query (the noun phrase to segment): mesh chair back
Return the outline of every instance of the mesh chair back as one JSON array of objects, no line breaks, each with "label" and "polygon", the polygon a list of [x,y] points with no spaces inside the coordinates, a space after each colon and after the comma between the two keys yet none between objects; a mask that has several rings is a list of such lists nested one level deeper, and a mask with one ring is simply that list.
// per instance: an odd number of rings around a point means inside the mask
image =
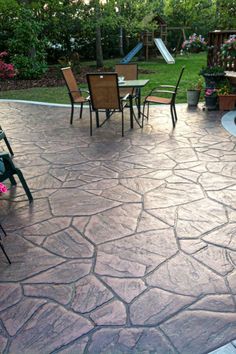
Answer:
[{"label": "mesh chair back", "polygon": [[125,80],[134,80],[138,79],[138,68],[137,64],[116,64],[115,67],[115,72],[117,72],[118,76],[124,76],[125,78]]},{"label": "mesh chair back", "polygon": [[90,94],[90,98],[93,110],[105,109],[108,110],[117,109],[121,110],[121,105],[120,100],[118,84],[118,77],[116,73],[100,73],[98,74],[87,74],[87,78]]},{"label": "mesh chair back", "polygon": [[81,97],[80,91],[79,91],[77,83],[73,73],[70,67],[66,67],[61,69],[63,74],[64,79],[66,83],[68,89],[71,95],[74,100],[79,97]]},{"label": "mesh chair back", "polygon": [[[115,67],[115,72],[117,72],[118,76],[124,76],[125,78],[125,80],[134,80],[138,79],[138,68],[137,64],[116,64]],[[134,90],[134,89],[131,88],[127,89],[120,88],[120,92],[122,96],[125,96],[127,94],[133,94]]]}]

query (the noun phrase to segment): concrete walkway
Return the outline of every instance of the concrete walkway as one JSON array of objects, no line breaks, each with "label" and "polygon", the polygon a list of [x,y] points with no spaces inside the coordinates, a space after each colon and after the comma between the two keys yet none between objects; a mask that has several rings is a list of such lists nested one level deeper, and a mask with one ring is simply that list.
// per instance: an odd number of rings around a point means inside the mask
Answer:
[{"label": "concrete walkway", "polygon": [[89,137],[89,121],[87,115],[81,120],[75,117],[73,126],[69,126],[69,109],[1,102],[0,121],[10,139],[15,155],[14,160],[21,168],[34,196],[34,203],[30,206],[20,184],[0,199],[0,220],[9,235],[3,242],[12,262],[10,267],[0,252],[0,352],[4,354],[91,353],[110,353],[205,354],[235,340],[236,334],[236,139],[221,127],[219,112],[188,111],[185,105],[177,105],[179,120],[173,132],[168,107],[152,107],[150,120],[143,130],[137,127],[131,132],[127,120],[125,138],[121,138],[121,121],[118,115],[100,129],[94,129],[94,137]]}]

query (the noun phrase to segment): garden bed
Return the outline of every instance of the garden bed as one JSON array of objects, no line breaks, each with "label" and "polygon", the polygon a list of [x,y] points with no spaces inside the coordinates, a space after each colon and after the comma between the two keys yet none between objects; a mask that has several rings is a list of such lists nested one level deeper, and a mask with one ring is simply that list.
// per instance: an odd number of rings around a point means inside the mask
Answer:
[{"label": "garden bed", "polygon": [[[53,87],[64,86],[65,83],[60,70],[60,67],[56,66],[51,66],[42,78],[38,79],[26,80],[16,79],[18,78],[0,81],[0,91],[18,90],[22,89],[26,89],[38,87]],[[103,68],[97,69],[96,67],[86,66],[88,67],[83,66],[78,74],[75,74],[76,80],[80,83],[86,83],[86,75],[88,72],[111,71],[113,70],[110,68]]]},{"label": "garden bed", "polygon": [[[18,90],[22,89],[26,89],[38,87],[53,87],[64,86],[65,84],[64,80],[61,74],[60,67],[58,66],[51,66],[43,77],[39,79],[27,80],[21,80],[16,78],[2,81],[0,81],[0,91]],[[94,66],[82,66],[78,74],[75,73],[76,80],[80,83],[86,83],[86,74],[89,72],[104,72],[113,71],[114,69],[110,67],[105,67],[98,69]],[[145,69],[139,69],[139,73],[143,73],[148,74],[155,72],[156,71]]]}]

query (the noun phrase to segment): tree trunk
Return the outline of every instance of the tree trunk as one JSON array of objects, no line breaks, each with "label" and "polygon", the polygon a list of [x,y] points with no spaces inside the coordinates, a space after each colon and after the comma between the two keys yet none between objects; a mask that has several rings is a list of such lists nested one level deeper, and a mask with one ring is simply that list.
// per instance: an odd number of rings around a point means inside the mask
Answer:
[{"label": "tree trunk", "polygon": [[123,29],[124,28],[120,27],[120,31],[119,42],[120,56],[123,57],[124,55],[123,40]]},{"label": "tree trunk", "polygon": [[100,25],[97,25],[96,28],[96,59],[97,67],[103,67],[103,54],[101,40],[101,29]]}]

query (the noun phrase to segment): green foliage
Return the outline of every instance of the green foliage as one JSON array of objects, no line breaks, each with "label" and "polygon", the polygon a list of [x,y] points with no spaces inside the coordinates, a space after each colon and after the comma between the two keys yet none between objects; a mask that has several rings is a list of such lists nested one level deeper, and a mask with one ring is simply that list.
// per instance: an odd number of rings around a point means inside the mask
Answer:
[{"label": "green foliage", "polygon": [[231,35],[230,38],[225,41],[221,48],[221,53],[223,57],[231,57],[232,59],[236,58],[236,37],[235,35]]},{"label": "green foliage", "polygon": [[207,67],[202,67],[201,71],[198,73],[201,75],[206,75],[204,74],[211,75],[220,75],[224,76],[225,75],[224,68],[219,66],[205,66]]},{"label": "green foliage", "polygon": [[218,91],[218,95],[227,95],[231,94],[232,90],[229,84],[225,84],[225,85],[221,87],[216,91]]},{"label": "green foliage", "polygon": [[46,43],[43,37],[43,28],[42,24],[35,19],[32,11],[28,9],[22,9],[19,13],[18,17],[15,21],[12,38],[10,38],[8,42],[11,55],[12,61],[16,69],[17,69],[19,78],[23,78],[27,79],[32,78],[38,78],[45,72],[47,68],[45,47]]},{"label": "green foliage", "polygon": [[18,72],[17,77],[23,79],[36,79],[41,77],[43,73],[45,73],[47,69],[47,65],[45,61],[33,60],[35,59],[28,56],[20,55],[20,54],[14,57],[14,64],[17,69]]},{"label": "green foliage", "polygon": [[166,0],[165,3],[164,13],[168,20],[168,25],[175,26],[190,26],[189,33],[196,32],[201,32],[203,36],[206,36],[209,30],[213,30],[215,25],[215,1],[213,0]]},{"label": "green foliage", "polygon": [[16,16],[18,12],[19,8],[19,6],[16,0],[0,0],[0,51],[5,50],[7,47],[7,43],[8,39],[12,34],[12,30],[14,23],[14,19]]},{"label": "green foliage", "polygon": [[203,79],[201,78],[199,78],[195,80],[191,82],[190,82],[187,89],[190,90],[197,90],[201,91],[203,87]]},{"label": "green foliage", "polygon": [[216,3],[216,9],[215,24],[215,28],[224,30],[231,29],[235,29],[236,27],[236,15],[235,17],[236,11],[236,0],[217,0]]}]

